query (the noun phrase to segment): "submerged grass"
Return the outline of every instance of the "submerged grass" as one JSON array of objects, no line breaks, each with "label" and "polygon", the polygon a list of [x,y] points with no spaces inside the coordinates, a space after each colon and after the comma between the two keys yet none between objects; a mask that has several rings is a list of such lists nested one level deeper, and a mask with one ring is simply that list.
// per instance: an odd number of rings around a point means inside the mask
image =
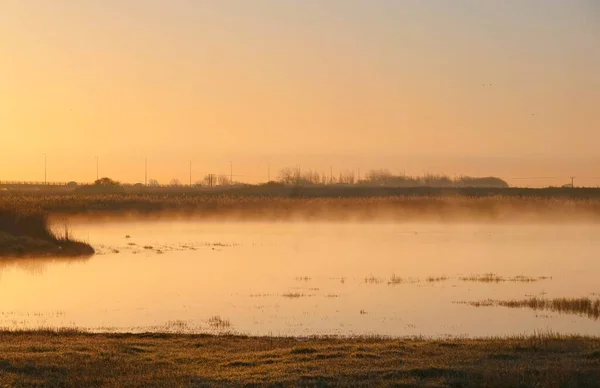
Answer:
[{"label": "submerged grass", "polygon": [[558,335],[550,333],[506,338],[436,340],[413,338],[358,337],[354,338],[303,338],[194,335],[161,333],[133,334],[90,334],[70,330],[62,332],[44,330],[25,332],[0,332],[0,386],[58,386],[71,387],[94,386],[152,386],[156,387],[221,386],[343,386],[506,387],[594,387],[600,380],[600,339]]},{"label": "submerged grass", "polygon": [[527,308],[535,310],[544,310],[556,312],[562,314],[570,314],[582,316],[597,320],[600,319],[600,299],[591,299],[586,297],[582,298],[563,298],[545,299],[534,297],[522,300],[516,300],[500,301],[490,300],[470,302],[465,303],[475,307],[480,307],[499,306],[513,308]]},{"label": "submerged grass", "polygon": [[368,276],[364,278],[364,283],[367,284],[379,284],[383,282],[383,279],[371,275]]},{"label": "submerged grass", "polygon": [[472,275],[461,277],[459,277],[459,280],[469,282],[495,283],[506,282],[521,282],[525,283],[536,282],[542,280],[552,279],[549,277],[544,276],[540,277],[531,277],[520,275],[512,277],[502,277],[497,275],[493,273],[488,273],[480,275]]},{"label": "submerged grass", "polygon": [[430,276],[425,279],[426,282],[434,283],[432,282],[440,282],[448,280],[450,278],[443,276],[439,277],[435,277]]}]

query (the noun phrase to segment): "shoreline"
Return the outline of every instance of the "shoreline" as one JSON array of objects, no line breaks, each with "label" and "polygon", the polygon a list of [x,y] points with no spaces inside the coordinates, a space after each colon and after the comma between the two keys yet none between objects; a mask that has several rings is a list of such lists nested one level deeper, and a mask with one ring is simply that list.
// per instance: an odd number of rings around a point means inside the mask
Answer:
[{"label": "shoreline", "polygon": [[61,257],[73,257],[90,256],[96,253],[90,244],[80,241],[74,240],[69,237],[69,229],[65,226],[64,235],[59,235],[51,229],[47,213],[37,208],[31,208],[16,205],[12,207],[6,206],[0,206],[0,259],[7,258]]},{"label": "shoreline", "polygon": [[484,385],[493,387],[510,386],[540,387],[569,386],[597,386],[600,382],[600,337],[567,336],[551,334],[497,338],[460,339],[381,338],[375,337],[339,338],[325,337],[304,338],[284,337],[261,337],[150,333],[138,334],[93,334],[67,329],[63,330],[0,331],[0,385],[123,386],[233,386],[246,385],[313,386],[363,386],[382,385],[474,387]]}]

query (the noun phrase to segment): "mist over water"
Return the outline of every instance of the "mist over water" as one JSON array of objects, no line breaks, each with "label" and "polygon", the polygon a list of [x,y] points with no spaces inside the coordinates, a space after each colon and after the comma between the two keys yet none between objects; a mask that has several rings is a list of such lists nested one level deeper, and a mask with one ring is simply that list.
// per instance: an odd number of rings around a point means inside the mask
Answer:
[{"label": "mist over water", "polygon": [[[397,222],[374,218],[367,222],[296,221],[274,222],[211,221],[194,219],[131,220],[126,222],[103,219],[71,220],[69,225],[76,237],[89,240],[98,252],[93,258],[73,260],[56,259],[0,260],[0,326],[14,328],[76,326],[93,330],[227,332],[263,335],[352,335],[358,334],[450,336],[478,336],[519,334],[545,330],[568,333],[598,334],[598,321],[583,316],[501,307],[474,307],[464,302],[529,298],[596,297],[600,291],[597,280],[600,225],[574,222],[563,224],[540,222]],[[475,281],[491,274],[499,281]]]}]

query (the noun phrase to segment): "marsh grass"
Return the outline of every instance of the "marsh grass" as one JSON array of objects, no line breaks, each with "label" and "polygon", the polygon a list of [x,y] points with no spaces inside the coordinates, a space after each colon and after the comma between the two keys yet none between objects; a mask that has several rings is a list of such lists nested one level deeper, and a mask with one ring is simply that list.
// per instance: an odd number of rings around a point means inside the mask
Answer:
[{"label": "marsh grass", "polygon": [[366,284],[379,284],[383,282],[383,279],[379,278],[372,275],[368,275],[370,276],[365,277],[363,282]]},{"label": "marsh grass", "polygon": [[562,314],[568,314],[577,315],[590,318],[596,320],[600,319],[600,299],[580,298],[563,298],[545,299],[534,297],[522,300],[514,300],[502,301],[490,300],[470,302],[465,303],[475,307],[482,307],[499,306],[511,308],[528,308],[534,310],[543,310],[555,312]]},{"label": "marsh grass", "polygon": [[62,236],[59,232],[51,230],[46,214],[37,208],[14,207],[10,208],[0,206],[0,256],[9,257],[34,256],[88,256],[93,254],[94,250],[90,245],[71,238],[67,224],[65,224]]},{"label": "marsh grass", "polygon": [[425,281],[430,283],[447,281],[449,278],[444,276],[438,277],[434,277],[430,276],[426,278],[425,277]]},{"label": "marsh grass", "polygon": [[280,295],[283,297],[289,299],[296,299],[306,297],[311,297],[314,295],[310,294],[306,294],[298,292],[290,292]]},{"label": "marsh grass", "polygon": [[219,330],[229,329],[233,327],[229,319],[223,319],[219,316],[213,316],[207,320],[207,322],[211,328]]},{"label": "marsh grass", "polygon": [[388,281],[389,286],[390,285],[395,285],[400,284],[404,282],[404,279],[394,274],[393,273]]},{"label": "marsh grass", "polygon": [[504,282],[516,282],[527,283],[536,282],[542,280],[547,280],[553,278],[544,276],[540,277],[531,277],[520,275],[512,277],[502,277],[497,275],[493,273],[488,273],[480,275],[471,275],[467,276],[459,277],[459,280],[467,282],[497,283]]},{"label": "marsh grass", "polygon": [[247,219],[274,220],[289,219],[324,220],[361,220],[378,219],[413,220],[536,220],[596,220],[600,218],[600,199],[583,196],[579,198],[522,196],[505,196],[498,194],[489,196],[489,190],[480,196],[454,195],[435,195],[435,191],[411,192],[398,191],[398,195],[390,195],[394,190],[386,189],[387,196],[362,194],[343,197],[328,194],[324,195],[311,194],[290,196],[282,195],[243,195],[234,191],[226,191],[219,193],[195,193],[164,194],[154,193],[81,195],[48,194],[0,195],[0,207],[13,208],[17,206],[29,209],[39,209],[52,214],[77,214],[126,217],[132,214],[162,217],[166,214],[211,219]]}]

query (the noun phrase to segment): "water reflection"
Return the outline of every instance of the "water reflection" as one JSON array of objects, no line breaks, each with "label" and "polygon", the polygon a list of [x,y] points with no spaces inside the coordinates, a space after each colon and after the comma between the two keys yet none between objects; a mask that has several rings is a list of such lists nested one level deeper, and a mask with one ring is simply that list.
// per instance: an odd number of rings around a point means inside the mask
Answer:
[{"label": "water reflection", "polygon": [[158,222],[72,225],[75,232],[88,238],[100,254],[91,259],[48,259],[0,260],[0,326],[33,327],[42,323],[46,326],[76,326],[96,330],[125,331],[236,332],[264,335],[343,335],[362,334],[443,336],[448,335],[476,336],[517,334],[548,329],[557,332],[598,334],[597,321],[584,317],[560,314],[557,310],[543,309],[543,316],[536,310],[493,307],[478,309],[459,301],[581,298],[600,292],[597,279],[600,268],[596,253],[600,247],[600,226],[582,225],[433,224],[260,223]]},{"label": "water reflection", "polygon": [[55,257],[27,258],[0,258],[0,279],[4,271],[14,268],[23,271],[28,274],[33,275],[43,275],[49,266],[57,264],[74,264],[79,263],[79,264],[87,262],[92,256],[87,257]]}]

